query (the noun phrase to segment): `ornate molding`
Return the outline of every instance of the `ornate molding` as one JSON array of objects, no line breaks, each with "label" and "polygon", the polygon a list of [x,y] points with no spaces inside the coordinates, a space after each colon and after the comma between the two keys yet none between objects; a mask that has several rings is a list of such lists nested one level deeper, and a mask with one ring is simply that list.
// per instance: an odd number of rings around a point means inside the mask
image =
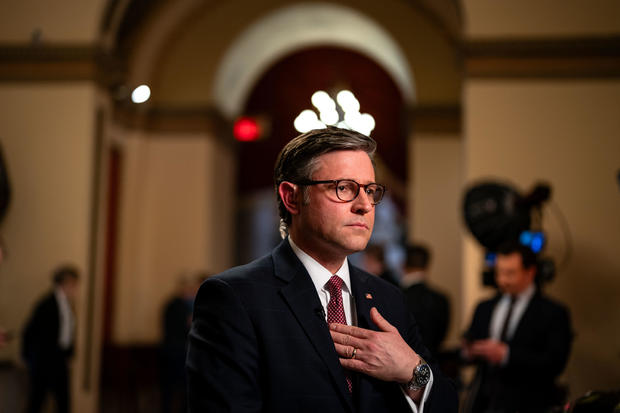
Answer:
[{"label": "ornate molding", "polygon": [[620,78],[620,36],[614,36],[592,38],[541,39],[521,40],[512,39],[492,40],[480,40],[465,42],[464,49],[465,75],[469,78],[544,78],[548,79],[579,78]]},{"label": "ornate molding", "polygon": [[194,108],[177,108],[132,106],[128,103],[115,106],[113,117],[114,122],[128,129],[138,130],[158,134],[185,134],[183,135],[194,134],[198,137],[207,135],[214,137],[231,144],[235,143],[232,133],[232,124],[224,118],[218,110],[212,107]]},{"label": "ornate molding", "polygon": [[59,45],[31,44],[26,45],[0,44],[0,82],[41,81],[93,81],[104,86],[113,86],[121,83],[125,72],[125,63],[116,56],[104,52],[98,47],[89,45],[75,44]]}]

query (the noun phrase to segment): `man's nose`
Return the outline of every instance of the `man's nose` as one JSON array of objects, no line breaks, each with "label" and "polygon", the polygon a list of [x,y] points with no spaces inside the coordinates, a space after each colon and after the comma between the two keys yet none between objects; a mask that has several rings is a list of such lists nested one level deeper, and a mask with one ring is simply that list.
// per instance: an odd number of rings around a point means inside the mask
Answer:
[{"label": "man's nose", "polygon": [[352,208],[355,213],[360,213],[364,214],[369,212],[372,210],[373,206],[370,195],[367,194],[366,191],[361,188],[360,187],[360,191],[358,195],[352,202]]}]

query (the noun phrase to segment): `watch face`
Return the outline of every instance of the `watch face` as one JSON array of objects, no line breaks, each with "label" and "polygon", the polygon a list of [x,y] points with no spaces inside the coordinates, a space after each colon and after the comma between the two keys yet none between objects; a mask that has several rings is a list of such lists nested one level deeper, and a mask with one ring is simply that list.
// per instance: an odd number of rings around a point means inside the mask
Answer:
[{"label": "watch face", "polygon": [[429,365],[427,364],[421,364],[416,368],[415,373],[415,380],[417,385],[422,387],[426,385],[430,379],[431,374]]}]

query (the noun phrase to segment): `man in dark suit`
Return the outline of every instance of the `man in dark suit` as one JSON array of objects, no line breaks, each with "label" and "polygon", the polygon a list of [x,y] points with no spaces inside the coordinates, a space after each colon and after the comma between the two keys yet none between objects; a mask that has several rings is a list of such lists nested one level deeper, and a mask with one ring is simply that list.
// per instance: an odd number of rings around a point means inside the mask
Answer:
[{"label": "man in dark suit", "polygon": [[[392,271],[388,266],[385,259],[385,249],[383,245],[379,244],[368,244],[362,255],[361,267],[366,271],[394,285],[399,286],[399,276]],[[417,320],[419,325],[419,320]]]},{"label": "man in dark suit", "polygon": [[163,338],[160,349],[161,387],[162,402],[161,407],[162,413],[187,412],[186,401],[186,379],[185,364],[188,334],[190,330],[194,299],[200,284],[207,278],[208,274],[200,271],[196,276],[189,278],[184,277],[180,279],[176,292],[165,304],[162,318]]},{"label": "man in dark suit", "polygon": [[406,256],[402,280],[403,292],[410,310],[417,321],[423,341],[433,355],[437,355],[448,328],[450,316],[450,305],[446,295],[428,286],[427,282],[427,276],[430,259],[430,251],[423,245],[414,244],[406,246]]},{"label": "man in dark suit", "polygon": [[22,355],[27,365],[30,378],[30,389],[27,412],[32,413],[41,411],[47,393],[51,392],[56,400],[58,413],[68,413],[70,409],[68,361],[73,352],[75,321],[71,305],[77,293],[78,287],[78,273],[76,269],[70,266],[64,266],[57,269],[53,275],[54,290],[42,298],[37,304],[23,332],[22,349]]},{"label": "man in dark suit", "polygon": [[500,293],[492,299],[481,303],[477,307],[470,327],[465,335],[466,342],[462,351],[467,359],[479,361],[479,366],[472,390],[473,397],[468,398],[468,410],[475,412],[545,412],[555,405],[563,403],[559,398],[555,380],[565,367],[569,356],[572,339],[572,332],[568,309],[544,296],[536,286],[535,280],[536,268],[536,257],[530,249],[515,242],[503,246],[499,249],[496,260],[495,277]]},{"label": "man in dark suit", "polygon": [[345,257],[364,248],[370,237],[374,222],[374,209],[383,196],[384,187],[376,183],[372,157],[376,144],[372,139],[356,132],[329,127],[301,135],[289,142],[278,156],[274,176],[282,229],[289,235],[268,255],[244,266],[233,268],[206,281],[199,291],[196,299],[188,352],[189,403],[191,412],[411,412],[423,408],[424,412],[457,412],[456,391],[434,365],[428,366],[423,359],[431,361],[398,288],[350,265]]}]

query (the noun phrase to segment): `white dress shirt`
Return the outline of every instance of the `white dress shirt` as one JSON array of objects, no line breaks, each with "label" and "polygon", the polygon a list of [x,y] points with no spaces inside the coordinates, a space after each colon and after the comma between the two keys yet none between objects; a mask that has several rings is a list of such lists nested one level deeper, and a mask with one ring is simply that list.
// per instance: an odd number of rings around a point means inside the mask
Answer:
[{"label": "white dress shirt", "polygon": [[[509,341],[514,334],[528,305],[536,291],[536,285],[532,284],[527,288],[516,296],[510,320],[507,329],[506,336]],[[489,338],[496,340],[501,341],[501,334],[505,319],[508,314],[511,299],[509,294],[503,294],[494,309],[489,327]],[[509,346],[506,354],[500,364],[505,366],[509,360],[510,350]]]},{"label": "white dress shirt", "polygon": [[[508,339],[512,338],[521,319],[528,305],[536,290],[536,288],[533,284],[516,296],[513,309],[506,333]],[[510,294],[503,294],[503,295],[493,310],[489,334],[490,338],[497,340],[501,340],[501,331],[510,306]]]},{"label": "white dress shirt", "polygon": [[[327,322],[327,306],[329,302],[330,295],[326,285],[330,278],[334,275],[309,255],[302,250],[294,243],[293,239],[289,236],[288,240],[295,254],[302,263],[310,276],[315,287],[323,308],[323,312]],[[354,298],[353,300],[351,285],[348,262],[346,256],[342,264],[335,274],[343,280],[342,293],[343,305],[347,324],[356,326],[357,322]],[[424,404],[430,393],[433,381],[433,376],[431,370],[431,378],[425,388],[423,396],[420,402],[419,408],[415,403],[401,387],[401,390],[411,408],[413,413],[423,413]]]},{"label": "white dress shirt", "polygon": [[68,300],[64,292],[59,287],[54,290],[55,297],[58,304],[59,312],[59,329],[58,344],[61,349],[66,350],[71,347],[73,340],[73,335],[75,327],[75,320]]}]

